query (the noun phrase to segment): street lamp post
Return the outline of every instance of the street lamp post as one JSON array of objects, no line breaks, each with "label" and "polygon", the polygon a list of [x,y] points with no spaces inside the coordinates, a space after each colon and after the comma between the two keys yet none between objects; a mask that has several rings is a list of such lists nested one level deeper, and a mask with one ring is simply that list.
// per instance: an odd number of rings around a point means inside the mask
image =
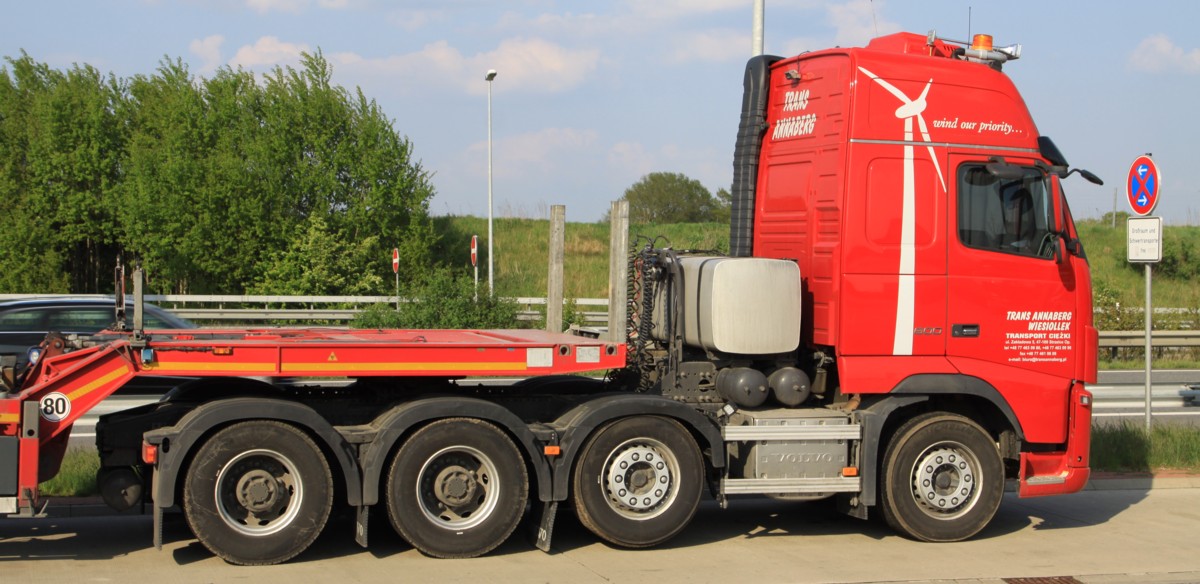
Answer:
[{"label": "street lamp post", "polygon": [[488,83],[488,98],[487,102],[488,118],[487,122],[488,126],[488,274],[489,296],[494,296],[494,283],[493,270],[494,266],[493,243],[493,202],[492,179],[492,82],[497,74],[496,70],[492,69],[487,72],[485,79]]}]

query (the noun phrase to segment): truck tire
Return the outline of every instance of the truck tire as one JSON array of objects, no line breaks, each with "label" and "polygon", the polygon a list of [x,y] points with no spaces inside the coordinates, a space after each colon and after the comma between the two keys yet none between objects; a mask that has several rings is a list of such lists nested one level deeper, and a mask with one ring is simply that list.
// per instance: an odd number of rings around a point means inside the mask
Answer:
[{"label": "truck tire", "polygon": [[232,425],[211,436],[197,451],[185,478],[183,508],[190,527],[201,543],[216,555],[233,564],[262,565],[284,562],[303,552],[321,532],[331,511],[333,486],[330,469],[323,454],[311,438],[293,426],[275,421],[248,421]]},{"label": "truck tire", "polygon": [[630,548],[650,547],[665,542],[683,530],[693,517],[699,502],[703,480],[704,463],[696,443],[688,432],[675,420],[655,416],[639,416],[618,420],[604,427],[593,436],[581,452],[573,479],[573,499],[577,514],[582,524],[599,537],[615,545]]},{"label": "truck tire", "polygon": [[421,552],[429,556],[441,558],[464,558],[482,555],[497,547],[509,537],[524,516],[529,486],[525,462],[520,452],[510,438],[493,424],[478,419],[452,418],[434,422],[420,429],[403,443],[391,466],[386,487],[388,515],[393,526],[399,534]]},{"label": "truck tire", "polygon": [[917,540],[932,542],[960,541],[974,536],[992,520],[1001,502],[1004,483],[1003,465],[995,442],[985,430],[971,420],[957,415],[936,412],[916,417],[901,426],[887,447],[882,474],[882,512],[887,523],[899,533]]}]

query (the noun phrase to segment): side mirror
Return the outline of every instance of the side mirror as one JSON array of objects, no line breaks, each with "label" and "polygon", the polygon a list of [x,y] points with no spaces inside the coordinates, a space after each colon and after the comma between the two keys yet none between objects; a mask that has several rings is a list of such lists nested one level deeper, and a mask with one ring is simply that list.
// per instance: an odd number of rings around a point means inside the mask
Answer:
[{"label": "side mirror", "polygon": [[1094,184],[1099,185],[1104,185],[1103,181],[1096,175],[1088,170],[1082,169],[1078,169],[1081,176],[1086,180]]},{"label": "side mirror", "polygon": [[1097,185],[1104,185],[1103,181],[1095,174],[1085,169],[1075,168],[1060,178],[1064,179],[1075,173],[1078,173],[1087,181]]}]

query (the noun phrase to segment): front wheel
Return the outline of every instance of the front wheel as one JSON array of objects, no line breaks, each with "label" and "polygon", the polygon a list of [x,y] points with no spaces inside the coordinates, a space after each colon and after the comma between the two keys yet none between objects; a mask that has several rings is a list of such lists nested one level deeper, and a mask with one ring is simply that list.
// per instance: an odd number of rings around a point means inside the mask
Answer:
[{"label": "front wheel", "polygon": [[696,443],[688,432],[676,421],[662,417],[640,416],[618,420],[599,430],[582,451],[574,474],[573,487],[574,502],[579,519],[589,530],[610,543],[631,548],[649,547],[667,541],[684,529],[695,513],[701,493],[704,464]]},{"label": "front wheel", "polygon": [[329,467],[322,453],[313,440],[293,426],[273,421],[250,421],[229,426],[210,437],[197,452],[185,479],[183,509],[190,527],[201,543],[218,556],[233,564],[252,565],[273,564],[285,561],[304,551],[319,535],[331,511],[333,486]]},{"label": "front wheel", "polygon": [[932,542],[949,542],[967,539],[982,530],[995,515],[1003,494],[1003,466],[996,443],[979,425],[961,416],[942,413],[933,413],[917,417],[901,426],[887,447],[882,475],[882,511],[887,523],[895,530],[914,539]]},{"label": "front wheel", "polygon": [[528,495],[528,479],[524,459],[511,439],[494,425],[477,419],[457,418],[436,421],[420,429],[405,441],[392,464],[387,485],[387,506],[390,519],[398,533],[425,555],[442,558],[462,558],[479,556],[497,547],[509,537],[523,516]]}]

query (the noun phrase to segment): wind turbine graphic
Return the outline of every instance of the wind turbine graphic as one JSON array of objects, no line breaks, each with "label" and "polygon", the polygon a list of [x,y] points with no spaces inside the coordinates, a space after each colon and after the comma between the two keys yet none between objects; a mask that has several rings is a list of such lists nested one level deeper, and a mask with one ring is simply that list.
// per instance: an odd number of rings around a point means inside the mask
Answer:
[{"label": "wind turbine graphic", "polygon": [[904,137],[903,188],[899,275],[896,318],[893,346],[893,355],[912,355],[915,309],[915,201],[914,139],[913,119],[917,120],[921,135],[944,192],[947,188],[930,139],[927,125],[922,115],[927,106],[926,99],[932,84],[932,78],[928,81],[921,93],[916,99],[910,99],[897,88],[861,66],[857,68],[902,102],[895,112],[896,117],[904,120]]}]

